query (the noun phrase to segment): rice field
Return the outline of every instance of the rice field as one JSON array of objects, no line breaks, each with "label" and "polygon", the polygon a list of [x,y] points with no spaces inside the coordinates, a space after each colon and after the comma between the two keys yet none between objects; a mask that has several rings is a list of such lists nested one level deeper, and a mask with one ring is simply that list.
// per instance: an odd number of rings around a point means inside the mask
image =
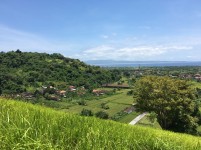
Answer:
[{"label": "rice field", "polygon": [[[128,96],[127,93],[128,90],[122,90],[118,92],[117,93],[117,94],[109,96],[105,98],[97,99],[99,100],[94,100],[86,101],[87,105],[88,106],[76,105],[69,107],[69,109],[63,109],[63,111],[68,112],[75,113],[73,114],[78,114],[82,111],[83,107],[85,109],[89,109],[93,111],[94,113],[100,111],[104,111],[108,113],[110,117],[119,112],[123,110],[127,107],[130,107],[134,100],[132,96]],[[109,107],[109,109],[105,110],[101,108],[101,104],[104,103],[106,103]]]},{"label": "rice field", "polygon": [[128,150],[201,150],[201,138],[183,134],[178,134],[171,132],[154,129],[146,127],[137,126],[133,126],[112,121],[101,120],[93,117],[82,117],[51,109],[22,102],[4,99],[0,98],[0,149],[3,150],[20,149],[31,150],[35,149],[46,150],[81,150]]}]

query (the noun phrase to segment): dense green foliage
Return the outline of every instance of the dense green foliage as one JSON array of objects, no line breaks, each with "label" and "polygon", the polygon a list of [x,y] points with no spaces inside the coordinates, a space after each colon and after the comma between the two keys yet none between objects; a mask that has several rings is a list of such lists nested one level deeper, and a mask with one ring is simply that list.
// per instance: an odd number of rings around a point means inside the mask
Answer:
[{"label": "dense green foliage", "polygon": [[134,92],[137,103],[137,105],[140,110],[152,112],[150,111],[156,112],[158,121],[162,128],[165,129],[175,131],[177,132],[196,133],[197,122],[197,118],[193,115],[195,111],[195,104],[193,100],[195,100],[195,90],[189,85],[187,81],[183,80],[174,79],[167,77],[146,76],[138,80],[135,86],[135,92]]},{"label": "dense green foliage", "polygon": [[36,106],[26,103],[2,99],[0,99],[0,149],[40,149],[47,150],[51,149],[66,150],[79,149],[92,150],[105,149],[110,150],[116,149],[151,150],[200,150],[201,148],[201,138],[183,134],[178,134],[170,132],[137,126],[132,126],[111,121],[106,121],[90,117],[81,117],[38,106]]},{"label": "dense green foliage", "polygon": [[82,110],[80,115],[83,116],[93,116],[93,112],[92,111],[87,109],[84,109]]},{"label": "dense green foliage", "polygon": [[30,87],[38,87],[41,85],[53,85],[57,84],[61,89],[66,87],[66,85],[83,86],[87,89],[92,89],[93,87],[97,87],[103,84],[117,80],[120,77],[114,72],[99,68],[101,67],[90,66],[76,59],[67,58],[61,55],[56,53],[52,54],[40,53],[22,52],[19,50],[15,51],[5,53],[3,52],[0,53],[0,93],[6,94],[10,94],[19,93],[26,91]]},{"label": "dense green foliage", "polygon": [[108,119],[109,117],[109,116],[106,112],[102,111],[100,111],[95,114],[96,116],[97,117],[103,119]]}]

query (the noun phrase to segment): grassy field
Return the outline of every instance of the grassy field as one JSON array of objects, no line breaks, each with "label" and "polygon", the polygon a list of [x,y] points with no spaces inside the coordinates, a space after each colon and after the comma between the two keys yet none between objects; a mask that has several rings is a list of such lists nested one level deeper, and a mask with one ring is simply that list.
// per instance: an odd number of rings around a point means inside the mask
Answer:
[{"label": "grassy field", "polygon": [[28,150],[37,149],[47,150],[51,149],[60,150],[77,150],[81,149],[86,150],[99,150],[104,149],[111,150],[115,149],[122,150],[120,149],[145,150],[201,150],[201,138],[183,134],[178,134],[146,127],[136,126],[132,126],[111,121],[106,121],[91,117],[82,117],[51,109],[22,102],[3,99],[0,99],[0,150],[19,149],[24,149]]},{"label": "grassy field", "polygon": [[129,123],[135,118],[139,115],[141,114],[139,112],[135,112],[135,111],[123,117],[119,120],[117,121],[123,123],[127,123],[128,124]]},{"label": "grassy field", "polygon": [[[78,105],[78,104],[73,105],[67,109],[63,109],[63,111],[69,112],[73,113],[78,114],[82,111],[83,107],[85,109],[89,109],[93,111],[94,113],[100,111],[104,111],[108,113],[110,117],[119,112],[132,105],[134,100],[132,96],[127,95],[127,92],[130,90],[124,90],[126,89],[118,91],[117,92],[115,95],[108,96],[104,98],[96,99],[88,101],[86,101],[87,105],[87,106]],[[105,104],[109,106],[109,109],[105,110],[106,109],[101,108],[101,104],[103,103],[107,103]]]},{"label": "grassy field", "polygon": [[[48,106],[55,108],[62,111],[76,114],[80,114],[80,113],[83,109],[87,109],[91,110],[95,113],[99,111],[104,111],[108,113],[109,115],[109,117],[113,117],[114,115],[128,107],[130,107],[133,103],[134,101],[133,96],[126,95],[128,94],[126,93],[130,90],[128,89],[123,89],[119,91],[114,95],[105,96],[101,97],[98,97],[98,99],[90,100],[86,100],[87,106],[79,105],[75,102],[76,103],[65,102],[47,101],[45,101],[45,105]],[[128,124],[130,122],[141,113],[139,112],[135,112],[135,111],[131,113],[126,115],[124,115],[119,119],[115,121],[119,122]],[[103,103],[107,103],[105,104],[109,106],[109,109],[105,110],[106,109],[101,108],[101,104]],[[153,127],[149,120],[147,120],[146,126],[148,126]],[[103,90],[111,90],[111,88],[100,88]],[[139,124],[142,125],[146,125],[144,124]]]},{"label": "grassy field", "polygon": [[[157,121],[156,121],[153,123],[151,123],[148,117],[149,116],[146,116],[140,120],[137,124],[138,125],[151,127],[159,129],[161,129],[161,127]],[[148,113],[148,115],[149,115],[149,114]]]}]

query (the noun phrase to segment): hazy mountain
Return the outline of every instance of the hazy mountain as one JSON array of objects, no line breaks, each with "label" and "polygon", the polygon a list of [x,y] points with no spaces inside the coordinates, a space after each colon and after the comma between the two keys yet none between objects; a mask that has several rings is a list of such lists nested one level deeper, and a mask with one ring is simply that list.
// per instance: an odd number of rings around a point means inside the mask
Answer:
[{"label": "hazy mountain", "polygon": [[86,64],[100,66],[123,67],[131,67],[146,66],[150,66],[148,67],[153,66],[201,66],[201,62],[199,61],[124,61],[108,60],[89,60],[84,62],[88,63]]}]

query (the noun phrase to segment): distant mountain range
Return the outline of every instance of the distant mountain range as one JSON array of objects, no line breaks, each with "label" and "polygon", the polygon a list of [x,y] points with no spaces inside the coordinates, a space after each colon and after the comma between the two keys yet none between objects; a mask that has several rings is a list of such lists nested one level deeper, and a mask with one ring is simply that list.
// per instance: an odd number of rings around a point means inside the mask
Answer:
[{"label": "distant mountain range", "polygon": [[84,62],[90,65],[100,66],[105,67],[134,67],[143,66],[147,67],[162,66],[160,67],[167,66],[201,66],[201,61],[123,61],[107,60],[89,60]]}]

